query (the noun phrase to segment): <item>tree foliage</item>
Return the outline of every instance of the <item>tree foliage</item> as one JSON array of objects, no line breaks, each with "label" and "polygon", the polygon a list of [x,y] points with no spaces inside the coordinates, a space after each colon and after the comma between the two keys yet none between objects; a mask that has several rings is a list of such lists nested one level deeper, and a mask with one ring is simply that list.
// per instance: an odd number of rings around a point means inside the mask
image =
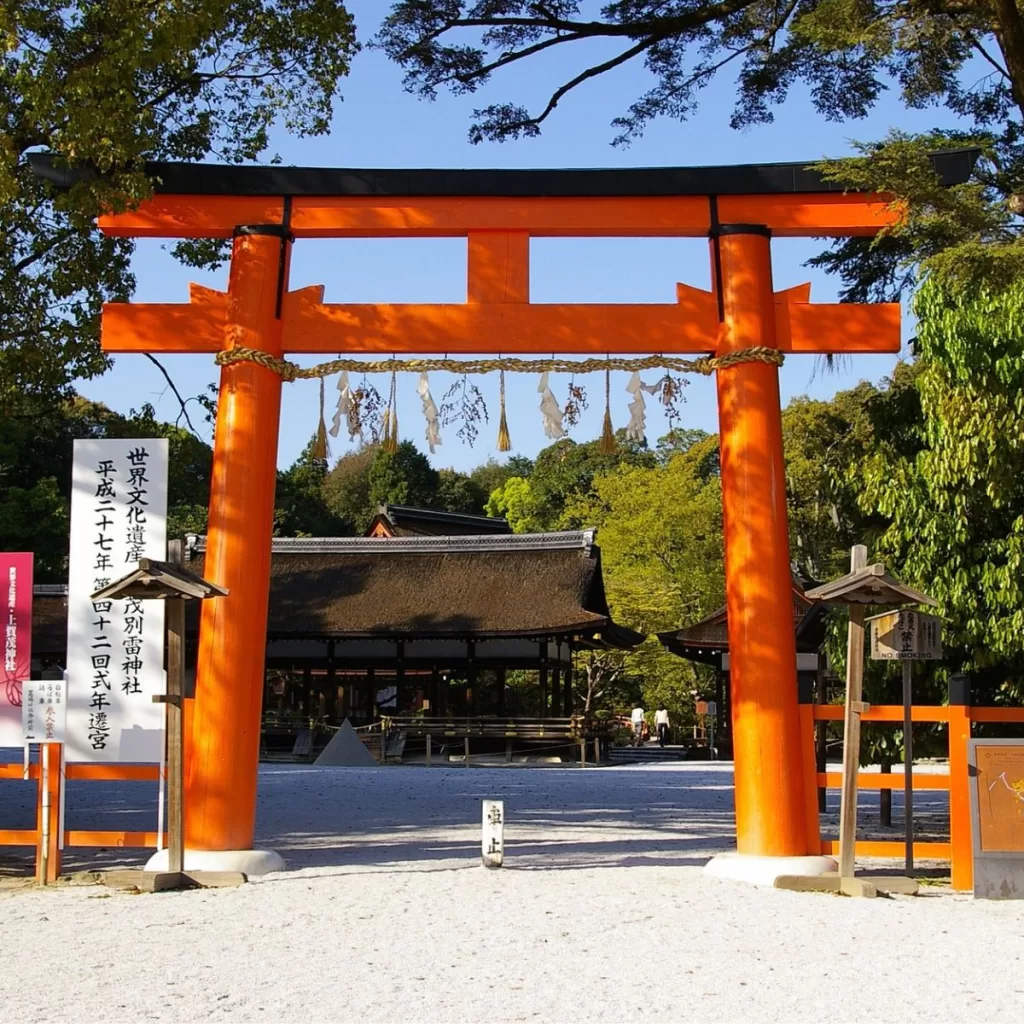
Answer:
[{"label": "tree foliage", "polygon": [[[469,137],[474,141],[535,136],[562,100],[581,84],[632,61],[643,61],[653,84],[612,120],[620,144],[639,136],[651,120],[661,116],[684,120],[696,109],[700,92],[725,68],[736,76],[736,98],[730,122],[735,129],[773,120],[773,108],[786,100],[794,86],[805,86],[817,111],[829,121],[864,117],[886,89],[897,88],[906,106],[923,107],[939,102],[976,120],[1004,117],[1009,107],[1020,107],[1024,80],[1024,26],[1016,4],[971,0],[953,5],[915,0],[729,0],[701,4],[679,0],[397,0],[377,41],[406,72],[406,88],[431,99],[443,88],[458,93],[474,92],[503,69],[557,49],[561,68],[575,60],[574,71],[553,87],[546,104],[532,111],[512,98],[476,110]],[[973,88],[960,80],[967,62],[980,59],[993,70],[989,78]]]},{"label": "tree foliage", "polygon": [[851,470],[861,482],[860,506],[885,517],[888,525],[878,539],[879,550],[914,584],[940,600],[948,663],[974,670],[994,686],[1020,694],[1019,674],[1024,665],[1024,593],[1021,582],[1021,561],[1024,554],[1024,443],[1019,426],[1024,409],[1024,289],[1019,284],[998,292],[950,288],[938,279],[929,279],[922,287],[914,304],[920,320],[917,346],[922,362],[917,382],[922,414],[919,451],[908,453],[882,441]]},{"label": "tree foliage", "polygon": [[[65,393],[70,381],[101,373],[108,364],[98,346],[98,318],[102,302],[127,299],[135,285],[129,270],[130,240],[102,238],[92,220],[102,210],[118,210],[151,194],[153,181],[144,167],[145,160],[253,160],[267,153],[270,127],[278,121],[297,134],[323,134],[328,128],[339,79],[346,74],[355,43],[352,18],[337,0],[79,0],[7,0],[0,8],[0,408],[8,410],[16,400]],[[57,166],[84,169],[96,174],[63,194],[32,170],[29,157],[43,153]]]}]

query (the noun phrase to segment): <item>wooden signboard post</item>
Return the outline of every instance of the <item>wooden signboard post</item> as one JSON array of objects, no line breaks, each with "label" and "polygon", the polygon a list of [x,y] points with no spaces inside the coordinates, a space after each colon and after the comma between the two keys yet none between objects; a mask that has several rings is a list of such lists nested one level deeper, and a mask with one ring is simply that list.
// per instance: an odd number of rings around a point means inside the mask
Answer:
[{"label": "wooden signboard post", "polygon": [[908,876],[913,870],[913,753],[912,730],[912,665],[915,660],[937,660],[942,658],[941,635],[941,622],[937,616],[910,610],[901,610],[870,617],[871,639],[870,655],[873,660],[899,660],[902,665],[902,690],[904,717],[904,808],[905,830],[905,866]]},{"label": "wooden signboard post", "polygon": [[1024,899],[1024,739],[971,739],[968,744],[968,770],[971,782],[970,789],[974,871],[974,894],[976,898],[1001,899]]},{"label": "wooden signboard post", "polygon": [[167,693],[154,695],[153,701],[167,706],[168,838],[168,870],[156,872],[112,872],[104,879],[108,884],[119,885],[129,883],[141,889],[156,891],[200,886],[237,885],[247,880],[240,872],[184,871],[184,749],[185,601],[225,597],[229,591],[201,578],[183,567],[182,541],[173,540],[168,543],[169,559],[166,563],[142,557],[134,571],[94,593],[93,600],[133,597],[140,600],[161,600],[165,604],[167,633]]},{"label": "wooden signboard post", "polygon": [[841,892],[849,895],[874,896],[880,891],[914,894],[918,884],[903,877],[874,878],[870,881],[855,878],[855,856],[858,784],[860,757],[861,715],[870,708],[863,700],[863,683],[865,619],[865,606],[910,603],[936,605],[934,599],[888,576],[881,564],[867,565],[867,547],[858,544],[851,549],[851,572],[839,579],[806,592],[810,600],[849,607],[846,691],[840,819],[840,845],[839,870],[837,874],[804,879],[781,875],[775,886]]}]

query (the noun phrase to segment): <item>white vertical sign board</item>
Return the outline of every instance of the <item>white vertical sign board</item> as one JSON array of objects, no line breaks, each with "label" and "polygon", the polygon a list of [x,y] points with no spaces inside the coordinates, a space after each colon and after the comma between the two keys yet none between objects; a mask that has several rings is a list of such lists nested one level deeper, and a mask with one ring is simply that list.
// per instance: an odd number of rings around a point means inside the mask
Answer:
[{"label": "white vertical sign board", "polygon": [[92,602],[91,593],[135,570],[140,557],[165,560],[168,459],[167,439],[75,440],[71,508],[67,651],[68,691],[67,761],[160,763],[163,751],[164,707],[151,699],[164,690],[164,606],[162,601],[125,600]]},{"label": "white vertical sign board", "polygon": [[504,815],[504,808],[503,801],[484,799],[482,803],[482,859],[484,867],[497,868],[502,866],[504,842],[503,837]]},{"label": "white vertical sign board", "polygon": [[26,680],[23,684],[22,706],[23,740],[24,744],[49,742],[64,743],[66,738],[67,705],[64,679],[52,680]]}]

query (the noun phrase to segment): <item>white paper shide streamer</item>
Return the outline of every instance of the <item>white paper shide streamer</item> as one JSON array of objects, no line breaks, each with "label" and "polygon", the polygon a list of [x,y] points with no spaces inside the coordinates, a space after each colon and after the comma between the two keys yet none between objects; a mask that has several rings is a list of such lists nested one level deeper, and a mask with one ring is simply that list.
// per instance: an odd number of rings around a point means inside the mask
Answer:
[{"label": "white paper shide streamer", "polygon": [[541,402],[539,407],[542,414],[545,435],[550,439],[554,440],[565,436],[566,432],[563,426],[563,412],[549,386],[548,379],[549,375],[547,370],[540,375],[537,391],[541,394]]},{"label": "white paper shide streamer", "polygon": [[349,381],[348,371],[342,371],[340,375],[336,386],[339,393],[336,409],[329,432],[331,436],[337,437],[343,420],[345,421],[350,440],[354,440],[356,436],[362,437],[362,427],[359,420],[357,406],[353,399]]},{"label": "white paper shide streamer", "polygon": [[442,442],[439,432],[438,409],[430,393],[428,376],[426,372],[420,374],[416,389],[421,398],[423,415],[426,421],[425,437],[431,453],[435,453],[435,446],[441,446]]},{"label": "white paper shide streamer", "polygon": [[627,392],[633,395],[633,399],[629,404],[630,418],[625,430],[626,439],[636,442],[642,442],[646,435],[646,425],[644,392],[654,395],[659,391],[658,386],[645,384],[641,379],[638,372],[634,372],[626,388]]}]

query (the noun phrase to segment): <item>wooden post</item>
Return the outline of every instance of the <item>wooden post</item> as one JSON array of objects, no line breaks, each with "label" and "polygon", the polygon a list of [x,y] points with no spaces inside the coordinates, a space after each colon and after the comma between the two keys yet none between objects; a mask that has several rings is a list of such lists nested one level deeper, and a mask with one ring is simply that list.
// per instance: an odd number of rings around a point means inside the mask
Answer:
[{"label": "wooden post", "polygon": [[586,766],[586,744],[585,737],[581,737],[579,744],[580,760],[580,766],[581,768]]},{"label": "wooden post", "polygon": [[36,880],[43,885],[57,881],[61,870],[60,811],[62,745],[58,743],[40,743],[39,748],[39,782],[37,788],[37,824],[38,840],[36,860]]},{"label": "wooden post", "polygon": [[470,741],[468,735],[464,739],[464,762],[463,766],[468,768],[470,765]]},{"label": "wooden post", "polygon": [[[165,603],[167,638],[167,694],[166,723],[167,735],[168,871],[181,874],[184,870],[184,739],[183,719],[185,658],[185,602],[181,599],[168,599]],[[178,566],[183,563],[182,540],[168,541],[168,561]]]},{"label": "wooden post", "polygon": [[905,867],[908,875],[912,875],[914,864],[913,838],[914,834],[913,819],[913,749],[912,726],[912,661],[906,660],[902,661],[904,719],[904,789],[905,847]]},{"label": "wooden post", "polygon": [[[717,370],[725,553],[726,599],[729,637],[737,847],[739,854],[792,856],[819,852],[807,848],[805,785],[796,686],[796,658],[778,368],[766,362],[745,362]],[[776,348],[776,307],[771,274],[770,231],[759,224],[720,224],[712,240],[713,276],[722,320],[717,356],[753,346]]]},{"label": "wooden post", "polygon": [[[278,374],[253,362],[243,361],[222,367],[216,426],[204,576],[231,591],[226,598],[203,602],[191,749],[187,777],[186,843],[191,849],[240,850],[251,848],[254,834],[275,487],[282,380]],[[284,225],[238,227],[233,244],[225,326],[229,347],[243,346],[282,356],[281,294],[286,287],[290,241]]]},{"label": "wooden post", "polygon": [[432,741],[431,734],[427,733],[425,737],[425,763],[427,768],[431,767],[432,749]]},{"label": "wooden post", "polygon": [[600,764],[601,760],[600,741],[599,737],[595,736],[593,739],[594,761],[596,765]]},{"label": "wooden post", "polygon": [[506,740],[505,759],[506,763],[512,763],[512,753],[513,747],[511,738]]},{"label": "wooden post", "polygon": [[561,695],[561,685],[559,673],[559,668],[557,665],[551,668],[550,677],[550,690],[551,694],[550,703],[550,711],[552,717],[561,717],[560,699]]},{"label": "wooden post", "polygon": [[[861,715],[863,709],[864,624],[865,614],[864,605],[852,604],[849,608],[846,695],[844,718],[843,762],[840,819],[840,856],[839,873],[841,878],[852,878],[855,873],[855,849],[857,818],[857,780],[860,758]],[[863,545],[855,545],[851,552],[851,573],[863,568],[867,565],[867,548]]]},{"label": "wooden post", "polygon": [[973,888],[973,852],[970,815],[970,784],[967,751],[967,744],[971,737],[971,699],[969,679],[964,676],[954,676],[950,678],[948,707],[949,717],[948,737],[950,742],[948,751],[950,784],[949,806],[950,815],[951,865],[951,885],[954,890],[968,891]]},{"label": "wooden post", "polygon": [[570,718],[574,712],[573,677],[573,668],[571,664],[567,664],[563,671],[563,715]]},{"label": "wooden post", "polygon": [[506,710],[505,692],[506,688],[506,667],[501,667],[496,670],[497,688],[496,698],[497,714],[500,717],[504,717]]},{"label": "wooden post", "polygon": [[[824,773],[827,769],[827,722],[821,721],[815,723],[815,760],[817,772]],[[823,669],[819,666],[816,682],[816,704],[827,704],[825,676]],[[827,787],[822,786],[817,789],[817,797],[818,813],[823,814],[827,809]]]},{"label": "wooden post", "polygon": [[548,696],[548,672],[546,652],[546,643],[542,641],[541,648],[542,651],[540,664],[538,670],[540,693],[540,718],[547,718]]}]

